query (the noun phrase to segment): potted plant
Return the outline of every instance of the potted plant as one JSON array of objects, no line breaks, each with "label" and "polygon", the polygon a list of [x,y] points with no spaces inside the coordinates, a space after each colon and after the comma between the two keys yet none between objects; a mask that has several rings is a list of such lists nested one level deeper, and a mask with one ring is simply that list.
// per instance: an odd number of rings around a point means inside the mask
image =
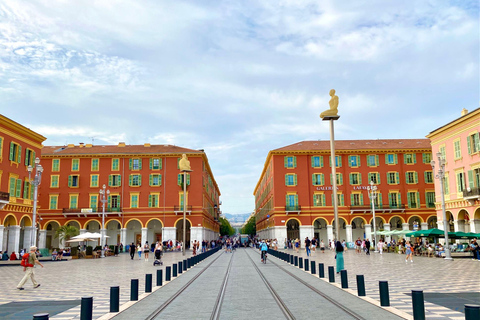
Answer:
[{"label": "potted plant", "polygon": [[86,258],[92,258],[93,256],[93,247],[91,246],[87,246],[86,249]]},{"label": "potted plant", "polygon": [[72,247],[71,248],[71,255],[72,259],[78,259],[78,247],[74,246]]}]

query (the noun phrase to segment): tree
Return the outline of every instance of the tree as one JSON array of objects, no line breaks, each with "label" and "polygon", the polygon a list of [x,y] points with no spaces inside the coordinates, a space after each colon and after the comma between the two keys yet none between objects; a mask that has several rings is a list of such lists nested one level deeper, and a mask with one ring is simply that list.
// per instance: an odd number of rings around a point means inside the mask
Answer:
[{"label": "tree", "polygon": [[67,241],[72,237],[78,235],[79,231],[76,227],[67,225],[57,228],[54,239],[55,238],[59,238],[61,242],[62,241],[64,240]]},{"label": "tree", "polygon": [[241,231],[242,234],[246,234],[254,236],[256,233],[256,221],[254,216],[252,216],[247,222],[244,226]]},{"label": "tree", "polygon": [[230,224],[230,222],[226,219],[221,217],[219,218],[220,228],[220,235],[223,236],[225,235],[230,236],[236,233],[234,229]]}]

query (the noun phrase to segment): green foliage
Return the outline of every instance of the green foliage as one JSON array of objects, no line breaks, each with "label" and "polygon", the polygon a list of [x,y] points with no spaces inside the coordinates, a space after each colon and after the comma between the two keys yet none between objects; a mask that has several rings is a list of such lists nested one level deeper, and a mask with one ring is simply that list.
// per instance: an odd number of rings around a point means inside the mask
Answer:
[{"label": "green foliage", "polygon": [[72,247],[71,248],[71,256],[77,256],[78,254],[78,247],[74,246]]},{"label": "green foliage", "polygon": [[91,246],[87,246],[86,249],[86,255],[92,255],[93,251],[93,247]]},{"label": "green foliage", "polygon": [[79,234],[79,230],[76,227],[72,226],[66,225],[57,229],[54,238],[59,238],[61,242],[62,240],[68,241],[70,238]]},{"label": "green foliage", "polygon": [[230,236],[234,234],[235,234],[235,229],[231,226],[229,221],[226,219],[221,217],[219,218],[220,228],[220,235],[223,236],[225,235]]},{"label": "green foliage", "polygon": [[254,236],[256,233],[256,223],[255,218],[253,215],[247,222],[241,230],[241,231],[242,234],[246,234]]}]

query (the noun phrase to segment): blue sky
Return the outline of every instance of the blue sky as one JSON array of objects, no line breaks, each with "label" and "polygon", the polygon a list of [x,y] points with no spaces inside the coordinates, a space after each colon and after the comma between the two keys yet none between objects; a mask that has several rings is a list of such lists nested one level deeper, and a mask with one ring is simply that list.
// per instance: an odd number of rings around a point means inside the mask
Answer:
[{"label": "blue sky", "polygon": [[222,211],[226,213],[245,213],[254,210],[253,190],[262,170],[268,151],[303,140],[329,140],[328,124],[321,121],[318,114],[328,108],[329,90],[335,88],[340,99],[340,119],[336,124],[336,139],[420,138],[442,125],[458,117],[462,108],[473,110],[479,105],[479,12],[478,1],[136,1],[34,1],[22,2],[5,0],[0,3],[0,113],[46,136],[46,146],[93,141],[97,144],[117,144],[120,140],[130,144],[172,144],[194,149],[205,149],[222,194]]}]

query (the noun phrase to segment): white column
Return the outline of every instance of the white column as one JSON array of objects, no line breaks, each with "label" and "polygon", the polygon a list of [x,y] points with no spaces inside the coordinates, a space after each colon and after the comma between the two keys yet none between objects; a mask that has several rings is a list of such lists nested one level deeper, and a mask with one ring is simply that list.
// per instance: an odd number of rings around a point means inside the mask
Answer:
[{"label": "white column", "polygon": [[441,221],[437,220],[437,228],[441,230],[444,230],[444,225],[443,220]]},{"label": "white column", "polygon": [[353,242],[353,236],[352,225],[348,224],[347,226],[346,224],[346,240],[347,244],[349,242]]},{"label": "white column", "polygon": [[87,230],[85,229],[80,229],[79,231],[79,235],[86,233],[87,233]]},{"label": "white column", "polygon": [[17,226],[10,226],[9,229],[8,241],[9,253],[10,255],[13,251],[14,252],[18,254],[19,252],[20,229],[20,226],[15,225]]},{"label": "white column", "polygon": [[372,238],[372,228],[370,224],[366,224],[365,227],[365,235],[366,239],[369,239],[371,243],[373,243]]},{"label": "white column", "polygon": [[190,241],[190,247],[192,250],[193,246],[193,243],[196,239],[201,245],[201,243],[203,239],[203,227],[191,227],[190,230],[191,230]]},{"label": "white column", "polygon": [[147,239],[148,228],[142,228],[141,231],[142,235],[141,236],[141,246],[144,247],[142,246],[146,243]]},{"label": "white column", "polygon": [[333,240],[334,236],[333,231],[333,225],[328,225],[326,226],[327,228],[327,236],[328,240],[325,242],[327,247],[329,242]]},{"label": "white column", "polygon": [[24,230],[24,240],[22,246],[22,248],[24,248],[28,251],[31,245],[31,243],[33,228],[32,226],[28,227],[25,227]]},{"label": "white column", "polygon": [[[386,223],[388,224],[384,224],[384,231],[390,231],[391,229],[390,224]],[[385,236],[385,240],[387,243],[391,241],[391,237],[389,236]]]},{"label": "white column", "polygon": [[3,242],[4,236],[4,226],[2,225],[0,225],[0,251],[2,251],[3,253],[4,248],[3,250],[3,246],[4,240]]},{"label": "white column", "polygon": [[458,220],[454,220],[453,222],[454,226],[454,232],[460,231],[459,228],[459,222]]},{"label": "white column", "polygon": [[409,230],[409,224],[407,223],[403,223],[402,226],[402,230]]},{"label": "white column", "polygon": [[121,230],[120,228],[120,241],[123,245],[125,249],[126,244],[127,245],[126,241],[127,235],[127,230],[126,228],[122,228]]},{"label": "white column", "polygon": [[480,219],[473,219],[475,220],[470,220],[470,232],[475,233],[479,233],[480,231]]},{"label": "white column", "polygon": [[308,226],[301,226],[299,227],[300,239],[300,245],[303,249],[305,239],[307,236],[310,240],[313,238],[314,234],[314,226],[312,225]]},{"label": "white column", "polygon": [[427,222],[423,222],[422,224],[421,222],[421,230],[428,230],[428,223]]},{"label": "white column", "polygon": [[274,238],[276,238],[278,242],[278,248],[284,248],[285,246],[285,240],[287,237],[287,230],[286,226],[278,226],[274,227]]},{"label": "white column", "polygon": [[39,230],[39,236],[38,247],[41,248],[46,248],[46,244],[47,230]]},{"label": "white column", "polygon": [[1,227],[2,227],[3,236],[2,237],[2,246],[0,247],[2,251],[3,251],[7,250],[7,246],[8,242],[7,235],[8,233],[6,228],[2,225]]},{"label": "white column", "polygon": [[163,241],[167,241],[172,240],[172,241],[175,245],[176,239],[176,228],[174,227],[164,227],[162,233],[162,235]]}]

